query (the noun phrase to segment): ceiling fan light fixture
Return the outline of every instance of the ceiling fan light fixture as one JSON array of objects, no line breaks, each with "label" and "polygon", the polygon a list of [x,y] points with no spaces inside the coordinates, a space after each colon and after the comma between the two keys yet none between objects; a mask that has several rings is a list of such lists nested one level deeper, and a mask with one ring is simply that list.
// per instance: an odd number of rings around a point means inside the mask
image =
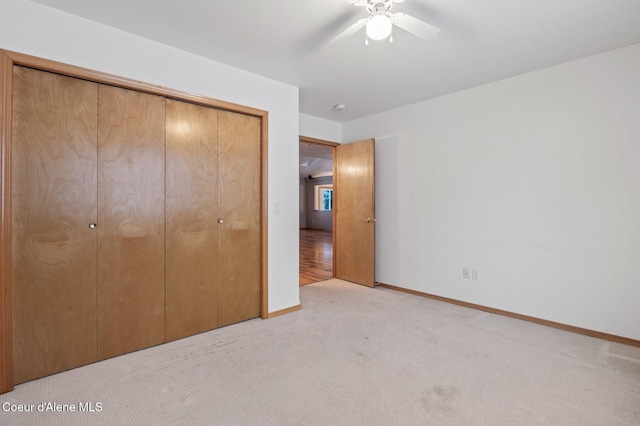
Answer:
[{"label": "ceiling fan light fixture", "polygon": [[366,25],[366,31],[367,37],[373,40],[383,40],[391,35],[392,29],[393,24],[390,17],[385,13],[376,13],[369,19]]}]

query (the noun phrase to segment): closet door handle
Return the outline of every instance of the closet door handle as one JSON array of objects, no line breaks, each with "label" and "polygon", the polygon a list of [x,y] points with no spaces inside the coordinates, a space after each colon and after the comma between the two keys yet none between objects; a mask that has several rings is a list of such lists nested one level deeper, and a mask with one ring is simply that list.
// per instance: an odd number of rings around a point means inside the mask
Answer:
[{"label": "closet door handle", "polygon": [[218,222],[220,224],[224,223],[223,222],[223,219],[218,219],[217,223]]},{"label": "closet door handle", "polygon": [[95,229],[97,226],[97,224],[95,223],[90,223],[89,226],[90,229]]}]

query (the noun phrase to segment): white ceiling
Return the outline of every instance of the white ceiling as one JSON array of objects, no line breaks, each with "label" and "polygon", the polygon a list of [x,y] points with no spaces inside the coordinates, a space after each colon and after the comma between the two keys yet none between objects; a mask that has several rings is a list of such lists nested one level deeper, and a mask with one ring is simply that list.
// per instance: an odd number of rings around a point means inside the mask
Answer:
[{"label": "white ceiling", "polygon": [[299,142],[299,174],[301,178],[305,178],[309,176],[318,177],[332,175],[333,171],[333,164],[332,160],[333,154],[331,146],[321,145],[303,142]]},{"label": "white ceiling", "polygon": [[[283,82],[300,87],[300,112],[342,122],[564,62],[640,42],[640,0],[408,0],[395,6],[393,12],[405,12],[440,28],[440,34],[431,41],[423,41],[399,29],[394,30],[394,42],[371,42],[369,46],[364,46],[364,30],[336,47],[325,47],[326,43],[359,18],[366,16],[363,8],[353,6],[341,0],[35,0],[40,3]],[[332,107],[338,103],[347,104],[346,111],[335,112]]]}]

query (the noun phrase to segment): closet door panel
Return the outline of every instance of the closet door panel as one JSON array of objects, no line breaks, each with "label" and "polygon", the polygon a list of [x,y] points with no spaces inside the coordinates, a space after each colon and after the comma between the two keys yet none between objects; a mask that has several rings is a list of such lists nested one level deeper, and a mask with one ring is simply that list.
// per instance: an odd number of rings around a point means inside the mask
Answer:
[{"label": "closet door panel", "polygon": [[99,243],[98,290],[98,358],[103,359],[161,343],[165,340],[164,244],[165,140],[165,98],[130,90],[101,85],[99,89],[98,130],[98,226]]},{"label": "closet door panel", "polygon": [[88,225],[96,220],[96,181],[97,85],[86,81],[14,66],[13,85],[12,219],[13,249],[13,350],[15,383],[19,383],[96,361],[96,323],[97,319],[96,288],[97,233]]},{"label": "closet door panel", "polygon": [[218,287],[218,321],[220,326],[229,324],[260,316],[260,191],[261,177],[260,118],[220,110],[218,117],[219,216],[223,223],[219,224]]},{"label": "closet door panel", "polygon": [[217,156],[217,110],[178,101],[167,100],[166,219],[167,232],[166,249],[166,308],[166,324],[167,340],[172,340],[217,328]]}]

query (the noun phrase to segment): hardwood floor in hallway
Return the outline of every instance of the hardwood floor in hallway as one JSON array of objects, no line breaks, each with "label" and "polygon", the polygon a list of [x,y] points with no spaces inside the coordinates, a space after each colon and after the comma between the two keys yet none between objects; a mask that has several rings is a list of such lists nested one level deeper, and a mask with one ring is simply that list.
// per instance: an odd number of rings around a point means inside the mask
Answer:
[{"label": "hardwood floor in hallway", "polygon": [[300,229],[300,286],[330,279],[333,277],[333,257],[332,234],[330,231],[311,229]]}]

